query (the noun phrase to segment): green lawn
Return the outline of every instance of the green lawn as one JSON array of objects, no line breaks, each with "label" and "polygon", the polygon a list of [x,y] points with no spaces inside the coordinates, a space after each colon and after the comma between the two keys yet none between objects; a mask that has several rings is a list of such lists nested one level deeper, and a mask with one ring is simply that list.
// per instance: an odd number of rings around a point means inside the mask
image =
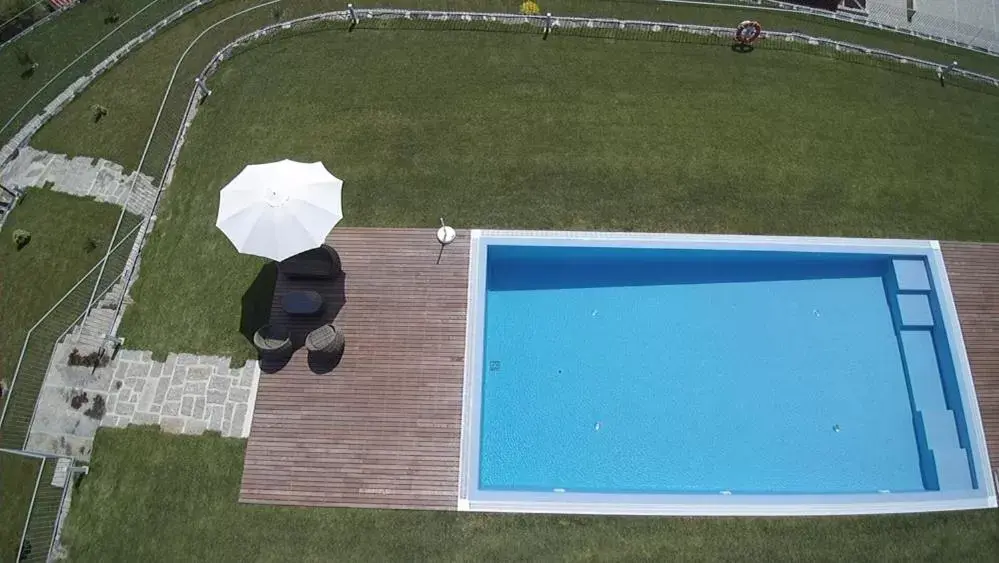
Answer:
[{"label": "green lawn", "polygon": [[899,516],[812,518],[653,518],[464,514],[444,512],[281,508],[237,504],[245,442],[216,436],[189,437],[163,434],[154,428],[134,428],[126,430],[99,430],[89,474],[78,487],[63,538],[74,561],[306,561],[687,561],[696,560],[783,561],[992,561],[999,538],[999,519],[995,510]]},{"label": "green lawn", "polygon": [[17,561],[18,548],[41,460],[0,452],[0,561]]},{"label": "green lawn", "polygon": [[247,163],[282,159],[321,160],[344,181],[345,226],[433,226],[442,215],[458,226],[909,237],[999,241],[999,160],[999,97],[941,86],[932,80],[812,55],[761,50],[742,56],[725,47],[564,37],[545,42],[529,34],[368,30],[360,32],[327,31],[288,38],[254,48],[228,62],[212,81],[215,93],[194,122],[143,262],[143,270],[122,328],[130,345],[144,350],[231,354],[240,362],[253,352],[240,331],[241,300],[264,261],[237,254],[214,226],[218,190]]}]

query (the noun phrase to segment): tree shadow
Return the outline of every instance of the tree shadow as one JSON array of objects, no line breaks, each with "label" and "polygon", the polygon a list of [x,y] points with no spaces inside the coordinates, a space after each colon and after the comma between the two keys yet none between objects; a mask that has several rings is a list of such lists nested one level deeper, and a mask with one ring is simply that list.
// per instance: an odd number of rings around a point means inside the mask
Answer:
[{"label": "tree shadow", "polygon": [[754,49],[753,45],[736,42],[731,45],[731,50],[736,53],[745,54],[751,53]]},{"label": "tree shadow", "polygon": [[253,344],[253,337],[256,331],[270,322],[270,314],[278,273],[277,265],[273,262],[267,262],[261,269],[242,297],[241,306],[240,332],[252,346]]}]

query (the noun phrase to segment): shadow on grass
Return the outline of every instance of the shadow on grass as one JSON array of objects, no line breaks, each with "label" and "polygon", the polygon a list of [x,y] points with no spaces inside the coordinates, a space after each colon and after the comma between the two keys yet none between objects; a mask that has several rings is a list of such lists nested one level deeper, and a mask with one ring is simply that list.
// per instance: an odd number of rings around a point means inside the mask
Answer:
[{"label": "shadow on grass", "polygon": [[261,269],[242,297],[242,303],[240,322],[240,332],[252,346],[254,333],[269,322],[270,314],[278,273],[277,265],[273,262],[267,262]]}]

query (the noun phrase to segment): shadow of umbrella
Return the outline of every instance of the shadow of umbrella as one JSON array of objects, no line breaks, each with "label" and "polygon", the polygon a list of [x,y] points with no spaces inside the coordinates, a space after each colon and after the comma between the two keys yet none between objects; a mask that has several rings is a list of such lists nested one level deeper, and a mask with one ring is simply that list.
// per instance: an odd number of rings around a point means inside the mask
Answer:
[{"label": "shadow of umbrella", "polygon": [[278,274],[277,264],[273,262],[268,262],[261,269],[242,297],[242,302],[240,324],[240,332],[252,346],[254,333],[270,321],[270,312]]}]

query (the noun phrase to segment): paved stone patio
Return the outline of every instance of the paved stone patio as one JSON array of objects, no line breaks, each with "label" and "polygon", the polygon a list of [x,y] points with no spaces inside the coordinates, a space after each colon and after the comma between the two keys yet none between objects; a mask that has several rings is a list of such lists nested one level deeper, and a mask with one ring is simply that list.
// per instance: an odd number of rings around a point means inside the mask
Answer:
[{"label": "paved stone patio", "polygon": [[107,400],[107,412],[101,422],[101,426],[122,427],[131,424],[158,424],[167,432],[191,434],[201,434],[207,430],[219,432],[225,437],[248,437],[259,372],[256,361],[249,361],[243,368],[229,369],[230,358],[198,356],[187,354],[170,354],[164,363],[152,361],[150,352],[122,351],[117,356],[113,382]]},{"label": "paved stone patio", "polygon": [[153,362],[151,352],[121,350],[108,366],[96,369],[68,365],[67,360],[75,345],[71,334],[53,353],[39,398],[27,443],[29,450],[73,457],[82,461],[89,461],[94,436],[99,427],[122,427],[132,424],[157,424],[166,432],[192,434],[214,431],[228,437],[248,437],[260,371],[256,361],[250,361],[240,368],[229,368],[230,358],[187,354],[170,354],[165,362]]}]

